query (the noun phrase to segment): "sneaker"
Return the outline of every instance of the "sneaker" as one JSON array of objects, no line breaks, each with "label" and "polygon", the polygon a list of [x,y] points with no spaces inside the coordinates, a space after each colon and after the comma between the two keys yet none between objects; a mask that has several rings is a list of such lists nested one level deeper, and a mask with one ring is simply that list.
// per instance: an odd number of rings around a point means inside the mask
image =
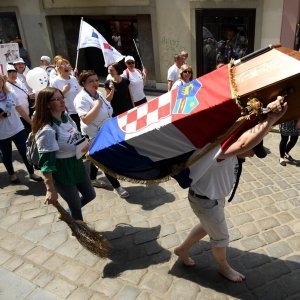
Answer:
[{"label": "sneaker", "polygon": [[96,180],[91,180],[92,186],[96,188],[101,188],[110,190],[112,189],[110,185],[104,181],[103,180],[99,180],[95,179]]},{"label": "sneaker", "polygon": [[286,166],[286,162],[284,158],[280,158],[279,163],[281,164],[279,165]]},{"label": "sneaker", "polygon": [[292,156],[286,153],[284,157],[285,159],[291,162],[297,162]]},{"label": "sneaker", "polygon": [[120,186],[121,187],[119,187],[115,189],[118,194],[121,198],[128,198],[130,195],[125,189]]}]

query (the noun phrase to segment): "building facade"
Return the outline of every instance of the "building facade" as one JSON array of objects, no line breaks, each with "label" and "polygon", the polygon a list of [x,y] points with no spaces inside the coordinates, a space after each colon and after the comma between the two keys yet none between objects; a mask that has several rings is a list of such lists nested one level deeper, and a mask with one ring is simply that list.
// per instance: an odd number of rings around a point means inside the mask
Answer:
[{"label": "building facade", "polygon": [[[141,65],[133,41],[136,42],[142,61],[148,71],[149,85],[154,87],[161,88],[165,87],[167,70],[173,63],[173,55],[185,49],[189,54],[188,63],[192,65],[195,75],[199,76],[213,69],[218,62],[226,62],[231,58],[236,58],[268,45],[281,43],[285,46],[294,47],[298,29],[300,0],[119,0],[91,0],[87,1],[77,0],[0,0],[0,39],[2,43],[11,41],[19,37],[30,54],[33,66],[38,66],[40,57],[44,55],[52,56],[60,54],[68,58],[74,66],[76,60],[78,36],[81,17],[96,29],[114,46],[124,55],[133,55],[136,59],[139,66]],[[104,68],[103,58],[100,49],[87,48],[79,51],[78,69],[95,69],[100,76],[105,76],[108,71]],[[117,44],[114,38],[118,34],[121,38],[121,44]]]}]

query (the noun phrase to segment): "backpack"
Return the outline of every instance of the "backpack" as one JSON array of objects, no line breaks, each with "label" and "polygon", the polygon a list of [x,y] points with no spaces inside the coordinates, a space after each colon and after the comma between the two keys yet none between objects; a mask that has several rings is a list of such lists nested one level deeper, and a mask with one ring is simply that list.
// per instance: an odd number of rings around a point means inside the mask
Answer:
[{"label": "backpack", "polygon": [[39,159],[39,155],[37,145],[35,139],[35,138],[32,132],[31,131],[26,141],[26,156],[27,160],[30,165],[34,166],[34,168],[38,170],[40,169],[38,165]]}]

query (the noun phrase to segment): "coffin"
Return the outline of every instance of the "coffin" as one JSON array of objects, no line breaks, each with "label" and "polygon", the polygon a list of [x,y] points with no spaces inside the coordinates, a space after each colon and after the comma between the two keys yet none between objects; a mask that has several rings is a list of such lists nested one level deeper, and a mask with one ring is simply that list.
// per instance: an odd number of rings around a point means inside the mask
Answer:
[{"label": "coffin", "polygon": [[195,161],[195,152],[198,160],[213,149],[231,139],[259,121],[260,110],[251,109],[245,110],[250,99],[256,98],[265,106],[276,98],[278,94],[287,94],[288,111],[280,122],[300,117],[300,87],[299,83],[300,69],[300,53],[283,47],[270,48],[264,53],[251,57],[246,61],[236,65],[232,63],[196,79],[189,83],[154,99],[142,105],[106,121],[98,133],[89,150],[88,158],[105,171],[119,178],[145,183],[158,182],[166,179],[171,175],[175,175]]}]

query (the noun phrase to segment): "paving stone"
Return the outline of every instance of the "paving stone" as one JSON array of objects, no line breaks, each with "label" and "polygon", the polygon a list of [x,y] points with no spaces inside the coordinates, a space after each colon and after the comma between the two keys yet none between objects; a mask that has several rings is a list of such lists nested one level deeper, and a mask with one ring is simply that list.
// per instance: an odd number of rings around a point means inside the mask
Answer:
[{"label": "paving stone", "polygon": [[90,287],[95,281],[101,277],[100,273],[97,272],[93,270],[89,269],[88,269],[78,278],[77,283],[79,285],[81,285],[85,287]]},{"label": "paving stone", "polygon": [[55,249],[67,241],[68,237],[68,235],[66,231],[60,231],[50,234],[46,235],[42,241],[40,241],[40,245],[44,246],[46,248],[53,250]]},{"label": "paving stone", "polygon": [[268,299],[277,300],[286,299],[288,294],[286,290],[279,284],[276,282],[271,282],[271,283],[264,285],[266,286],[260,287],[254,290],[254,293],[257,298],[257,299],[264,300],[270,300]]},{"label": "paving stone", "polygon": [[120,281],[116,279],[104,278],[105,279],[98,280],[93,283],[95,284],[92,284],[91,288],[96,291],[104,294],[111,299],[113,297],[122,289],[124,285]]},{"label": "paving stone", "polygon": [[284,256],[288,255],[292,253],[292,249],[290,248],[288,243],[284,241],[279,241],[281,242],[275,243],[266,247],[267,250],[270,255],[270,256],[278,258]]},{"label": "paving stone", "polygon": [[247,250],[247,251],[256,249],[265,245],[265,242],[261,240],[258,236],[254,236],[241,240],[241,244],[242,244],[245,250]]},{"label": "paving stone", "polygon": [[76,262],[74,261],[67,261],[57,270],[59,274],[66,277],[68,280],[75,281],[80,277],[83,272],[84,274],[85,268]]},{"label": "paving stone", "polygon": [[288,257],[287,257],[285,261],[285,264],[292,270],[300,269],[300,255],[292,255]]},{"label": "paving stone", "polygon": [[140,293],[140,290],[135,287],[131,286],[125,286],[114,298],[114,299],[119,300],[135,300]]},{"label": "paving stone", "polygon": [[140,285],[140,287],[149,291],[154,294],[159,294],[161,295],[167,292],[170,287],[172,283],[172,279],[168,276],[160,275],[162,274],[157,274],[153,272],[145,275]]},{"label": "paving stone", "polygon": [[75,238],[72,238],[68,240],[56,249],[57,253],[58,253],[65,256],[73,258],[83,249],[81,245]]},{"label": "paving stone", "polygon": [[160,228],[153,228],[155,229],[150,229],[145,232],[143,231],[139,232],[134,235],[134,243],[137,245],[152,241],[152,240],[156,240],[159,234],[160,230]]},{"label": "paving stone", "polygon": [[26,254],[25,257],[36,264],[42,264],[54,254],[43,247],[37,246]]},{"label": "paving stone", "polygon": [[266,282],[261,272],[262,271],[257,270],[253,270],[247,273],[246,274],[246,285],[250,291],[261,286],[265,285]]},{"label": "paving stone", "polygon": [[240,230],[236,228],[231,228],[233,229],[229,229],[230,242],[231,241],[233,241],[241,239],[243,236],[240,231]]},{"label": "paving stone", "polygon": [[296,235],[292,237],[287,240],[287,241],[294,251],[300,251],[300,236],[298,235]]},{"label": "paving stone", "polygon": [[16,273],[17,274],[24,278],[28,280],[32,280],[33,278],[37,276],[37,274],[41,271],[40,267],[38,267],[30,263],[24,262],[21,266],[17,268]]},{"label": "paving stone", "polygon": [[15,194],[12,200],[11,199],[11,204],[14,205],[18,205],[34,202],[34,197],[33,195],[29,195],[25,196],[24,195],[21,197],[16,197]]},{"label": "paving stone", "polygon": [[8,231],[17,235],[21,236],[26,232],[30,230],[35,224],[36,223],[34,219],[30,219],[28,220],[22,220],[17,223],[13,225],[8,228]]},{"label": "paving stone", "polygon": [[3,267],[8,270],[10,271],[14,271],[20,266],[24,263],[24,260],[21,258],[17,256],[14,256],[12,257],[3,264]]},{"label": "paving stone", "polygon": [[93,294],[92,291],[88,290],[88,289],[83,287],[79,287],[71,293],[71,295],[66,299],[71,300],[77,300],[90,299],[90,298],[92,295]]},{"label": "paving stone", "polygon": [[290,236],[294,234],[293,230],[287,225],[285,225],[275,228],[275,230],[277,233],[281,238],[285,238]]},{"label": "paving stone", "polygon": [[164,237],[175,233],[176,231],[176,229],[174,225],[172,224],[164,224],[164,226],[162,226],[160,232],[159,237]]},{"label": "paving stone", "polygon": [[160,239],[162,247],[168,249],[172,248],[180,244],[180,240],[178,235],[176,234],[172,235],[170,235],[162,238]]},{"label": "paving stone", "polygon": [[172,284],[172,286],[168,294],[168,299],[180,299],[191,300],[196,299],[198,294],[200,291],[200,286],[197,284],[187,280],[183,279],[182,280],[178,280]]},{"label": "paving stone", "polygon": [[272,189],[271,191],[270,187],[263,187],[259,189],[256,189],[253,191],[257,197],[260,197],[270,195],[272,194]]},{"label": "paving stone", "polygon": [[45,268],[51,271],[55,271],[67,260],[62,257],[55,254],[47,260],[43,265]]},{"label": "paving stone", "polygon": [[283,276],[280,278],[280,282],[284,288],[288,293],[288,295],[293,295],[300,292],[299,280],[300,276],[300,270],[298,270],[296,271],[291,273],[291,274]]},{"label": "paving stone", "polygon": [[87,250],[86,249],[82,249],[82,251],[74,258],[78,261],[79,261],[84,264],[91,267],[95,265],[99,260],[99,257],[96,256]]},{"label": "paving stone", "polygon": [[33,228],[26,232],[23,236],[27,239],[35,243],[39,242],[40,241],[51,232],[51,224],[46,224],[41,226]]},{"label": "paving stone", "polygon": [[56,277],[51,281],[49,283],[46,287],[46,289],[55,294],[65,299],[66,298],[76,289],[76,285],[70,283],[60,278]]},{"label": "paving stone", "polygon": [[6,216],[1,218],[0,223],[0,227],[6,229],[7,229],[18,222],[20,219],[20,213],[14,213],[16,214],[8,215]]},{"label": "paving stone", "polygon": [[198,296],[197,300],[227,300],[229,299],[224,293],[216,291],[213,287],[212,289],[201,287],[201,290]]},{"label": "paving stone", "polygon": [[274,230],[270,230],[268,231],[262,232],[260,235],[260,237],[267,243],[265,244],[270,244],[275,242],[281,239],[279,237]]},{"label": "paving stone", "polygon": [[279,260],[275,260],[263,266],[262,271],[262,273],[266,281],[270,281],[269,282],[282,276],[290,273],[290,269],[288,267],[284,262],[284,261]]},{"label": "paving stone", "polygon": [[14,248],[14,253],[18,255],[22,256],[29,252],[29,251],[35,247],[37,245],[29,241],[25,240],[19,240],[19,242],[15,249]]},{"label": "paving stone", "polygon": [[244,224],[239,226],[239,230],[243,236],[247,236],[246,237],[254,235],[258,233],[259,231],[257,227],[254,223],[246,223],[248,224]]},{"label": "paving stone", "polygon": [[2,249],[0,249],[0,265],[1,265],[7,261],[12,257],[12,254],[7,251],[6,251]]},{"label": "paving stone", "polygon": [[22,213],[22,218],[25,219],[29,219],[38,217],[43,216],[47,214],[47,208],[43,207],[42,208],[34,209],[35,210],[26,211]]},{"label": "paving stone", "polygon": [[270,217],[260,220],[257,221],[259,227],[263,230],[267,230],[275,227],[280,225],[278,221],[273,217]]},{"label": "paving stone", "polygon": [[141,280],[145,274],[146,274],[147,270],[143,269],[139,270],[132,270],[124,271],[120,276],[122,279],[135,285],[138,285]]},{"label": "paving stone", "polygon": [[43,270],[41,270],[39,274],[32,280],[32,282],[41,287],[45,287],[54,277],[54,276],[51,272]]},{"label": "paving stone", "polygon": [[246,254],[242,255],[240,259],[242,263],[247,269],[251,269],[256,268],[260,266],[270,262],[271,258],[264,253],[256,253],[246,252]]},{"label": "paving stone", "polygon": [[17,246],[19,242],[19,240],[17,236],[11,234],[6,236],[5,239],[0,240],[0,247],[1,247],[9,251],[13,251]]},{"label": "paving stone", "polygon": [[288,223],[293,220],[294,220],[293,216],[287,212],[282,212],[280,213],[275,216],[280,223],[283,224]]},{"label": "paving stone", "polygon": [[248,213],[244,213],[233,217],[231,217],[231,219],[236,225],[240,225],[250,222],[254,221],[253,220],[252,216]]}]

